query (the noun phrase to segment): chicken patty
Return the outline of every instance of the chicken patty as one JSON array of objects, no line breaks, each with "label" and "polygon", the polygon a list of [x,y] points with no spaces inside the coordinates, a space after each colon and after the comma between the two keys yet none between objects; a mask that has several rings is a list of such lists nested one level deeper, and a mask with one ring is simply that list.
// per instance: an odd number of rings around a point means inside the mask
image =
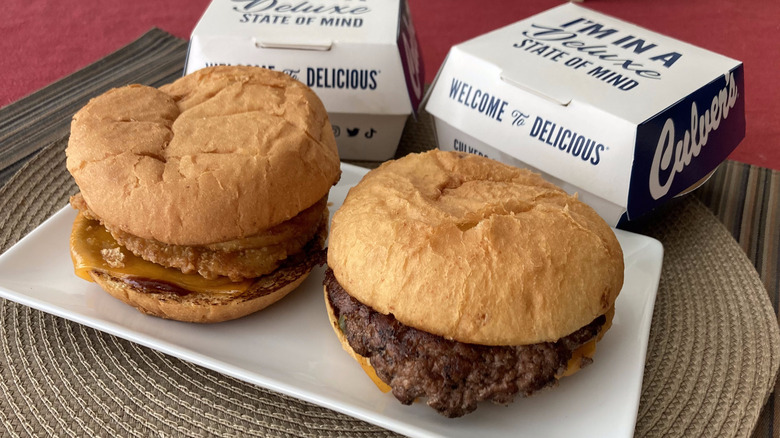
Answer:
[{"label": "chicken patty", "polygon": [[[307,243],[312,240],[322,224],[328,222],[327,196],[289,220],[270,228],[259,234],[240,239],[199,246],[192,246],[168,244],[151,239],[145,239],[125,232],[100,221],[119,244],[143,259],[166,267],[178,269],[185,274],[196,273],[207,279],[225,276],[235,281],[262,276],[276,270],[282,262],[290,256],[301,252]],[[71,198],[71,205],[92,219],[100,220],[89,208],[81,195],[77,194]]]}]

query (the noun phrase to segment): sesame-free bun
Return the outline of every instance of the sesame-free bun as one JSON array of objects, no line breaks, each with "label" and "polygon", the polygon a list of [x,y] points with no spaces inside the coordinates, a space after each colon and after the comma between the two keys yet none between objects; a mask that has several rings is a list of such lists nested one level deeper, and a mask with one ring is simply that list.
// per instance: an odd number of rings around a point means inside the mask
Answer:
[{"label": "sesame-free bun", "polygon": [[585,326],[612,308],[623,282],[623,253],[613,231],[591,208],[534,173],[474,155],[436,150],[391,161],[368,173],[350,193],[332,219],[327,261],[340,285],[355,299],[383,314],[392,314],[403,324],[456,341],[486,345],[524,345],[557,340]]},{"label": "sesame-free bun", "polygon": [[67,165],[90,209],[106,224],[139,237],[177,245],[204,245],[251,236],[293,217],[325,196],[340,177],[339,157],[327,114],[320,100],[309,88],[285,74],[255,67],[214,67],[200,70],[159,88],[135,85],[114,89],[92,100],[74,116],[67,153]]},{"label": "sesame-free bun", "polygon": [[186,294],[178,294],[172,291],[158,290],[151,292],[139,288],[99,271],[91,271],[90,275],[94,281],[112,296],[136,308],[142,313],[163,318],[186,322],[207,323],[221,322],[239,318],[261,310],[281,299],[294,290],[308,277],[310,270],[301,273],[280,287],[272,290],[268,286],[251,288],[247,291],[236,295],[190,292]]}]

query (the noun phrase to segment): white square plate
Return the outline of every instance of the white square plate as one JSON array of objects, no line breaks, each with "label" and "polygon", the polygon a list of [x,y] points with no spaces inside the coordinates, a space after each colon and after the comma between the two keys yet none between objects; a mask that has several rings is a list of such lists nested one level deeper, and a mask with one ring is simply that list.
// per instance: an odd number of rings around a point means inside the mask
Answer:
[{"label": "white square plate", "polygon": [[[403,407],[392,395],[379,392],[356,362],[343,351],[329,324],[324,307],[322,289],[323,268],[316,268],[300,288],[278,303],[254,315],[225,323],[201,325],[164,320],[144,315],[110,296],[98,287],[75,276],[69,254],[68,240],[75,212],[66,206],[0,257],[0,296],[5,298],[103,331],[257,385],[317,404],[410,436],[486,437],[491,436],[560,436],[629,437],[633,434],[639,401],[649,332],[664,250],[659,242],[648,237],[616,230],[625,258],[625,284],[617,302],[613,326],[599,345],[594,364],[563,380],[557,388],[543,391],[529,398],[518,398],[507,407],[482,403],[476,412],[458,419],[445,419],[423,403]],[[357,183],[366,170],[343,163],[341,182],[331,190],[332,212],[340,206],[350,187]]]}]

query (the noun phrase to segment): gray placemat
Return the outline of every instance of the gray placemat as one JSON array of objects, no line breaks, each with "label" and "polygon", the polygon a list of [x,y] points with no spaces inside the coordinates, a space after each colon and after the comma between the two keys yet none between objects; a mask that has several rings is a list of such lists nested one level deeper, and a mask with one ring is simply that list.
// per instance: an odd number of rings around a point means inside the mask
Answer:
[{"label": "gray placemat", "polygon": [[[350,417],[269,391],[51,315],[4,300],[0,302],[0,419],[7,435],[156,436],[389,436],[394,434]],[[661,240],[665,248],[664,266],[654,314],[636,431],[637,436],[748,436],[759,421],[760,411],[773,387],[780,360],[780,338],[776,317],[758,272],[732,235],[696,197],[690,196],[671,204],[635,229]],[[19,115],[12,124],[21,139],[29,131],[43,135],[31,145],[20,140],[16,147],[34,150],[0,191],[0,252],[6,249],[65,204],[76,188],[64,167],[67,117],[54,126],[46,126]],[[133,56],[120,56],[114,73],[123,77],[105,81],[106,86],[126,84],[126,73],[140,65],[147,80],[138,81],[156,85],[179,75],[186,44],[156,29],[131,44]],[[424,113],[407,124],[399,154],[430,148],[434,144],[430,116]],[[51,85],[46,93],[51,99],[79,100],[98,91],[89,87],[79,90],[81,81],[66,81],[70,86]],[[22,100],[12,109],[18,113],[45,114],[48,99],[33,95],[32,110]],[[156,68],[157,46],[168,47],[179,44],[159,60],[175,68],[149,76]],[[0,110],[0,121],[8,121],[6,108]],[[0,151],[6,150],[3,136]],[[178,55],[178,65],[170,59]]]}]

